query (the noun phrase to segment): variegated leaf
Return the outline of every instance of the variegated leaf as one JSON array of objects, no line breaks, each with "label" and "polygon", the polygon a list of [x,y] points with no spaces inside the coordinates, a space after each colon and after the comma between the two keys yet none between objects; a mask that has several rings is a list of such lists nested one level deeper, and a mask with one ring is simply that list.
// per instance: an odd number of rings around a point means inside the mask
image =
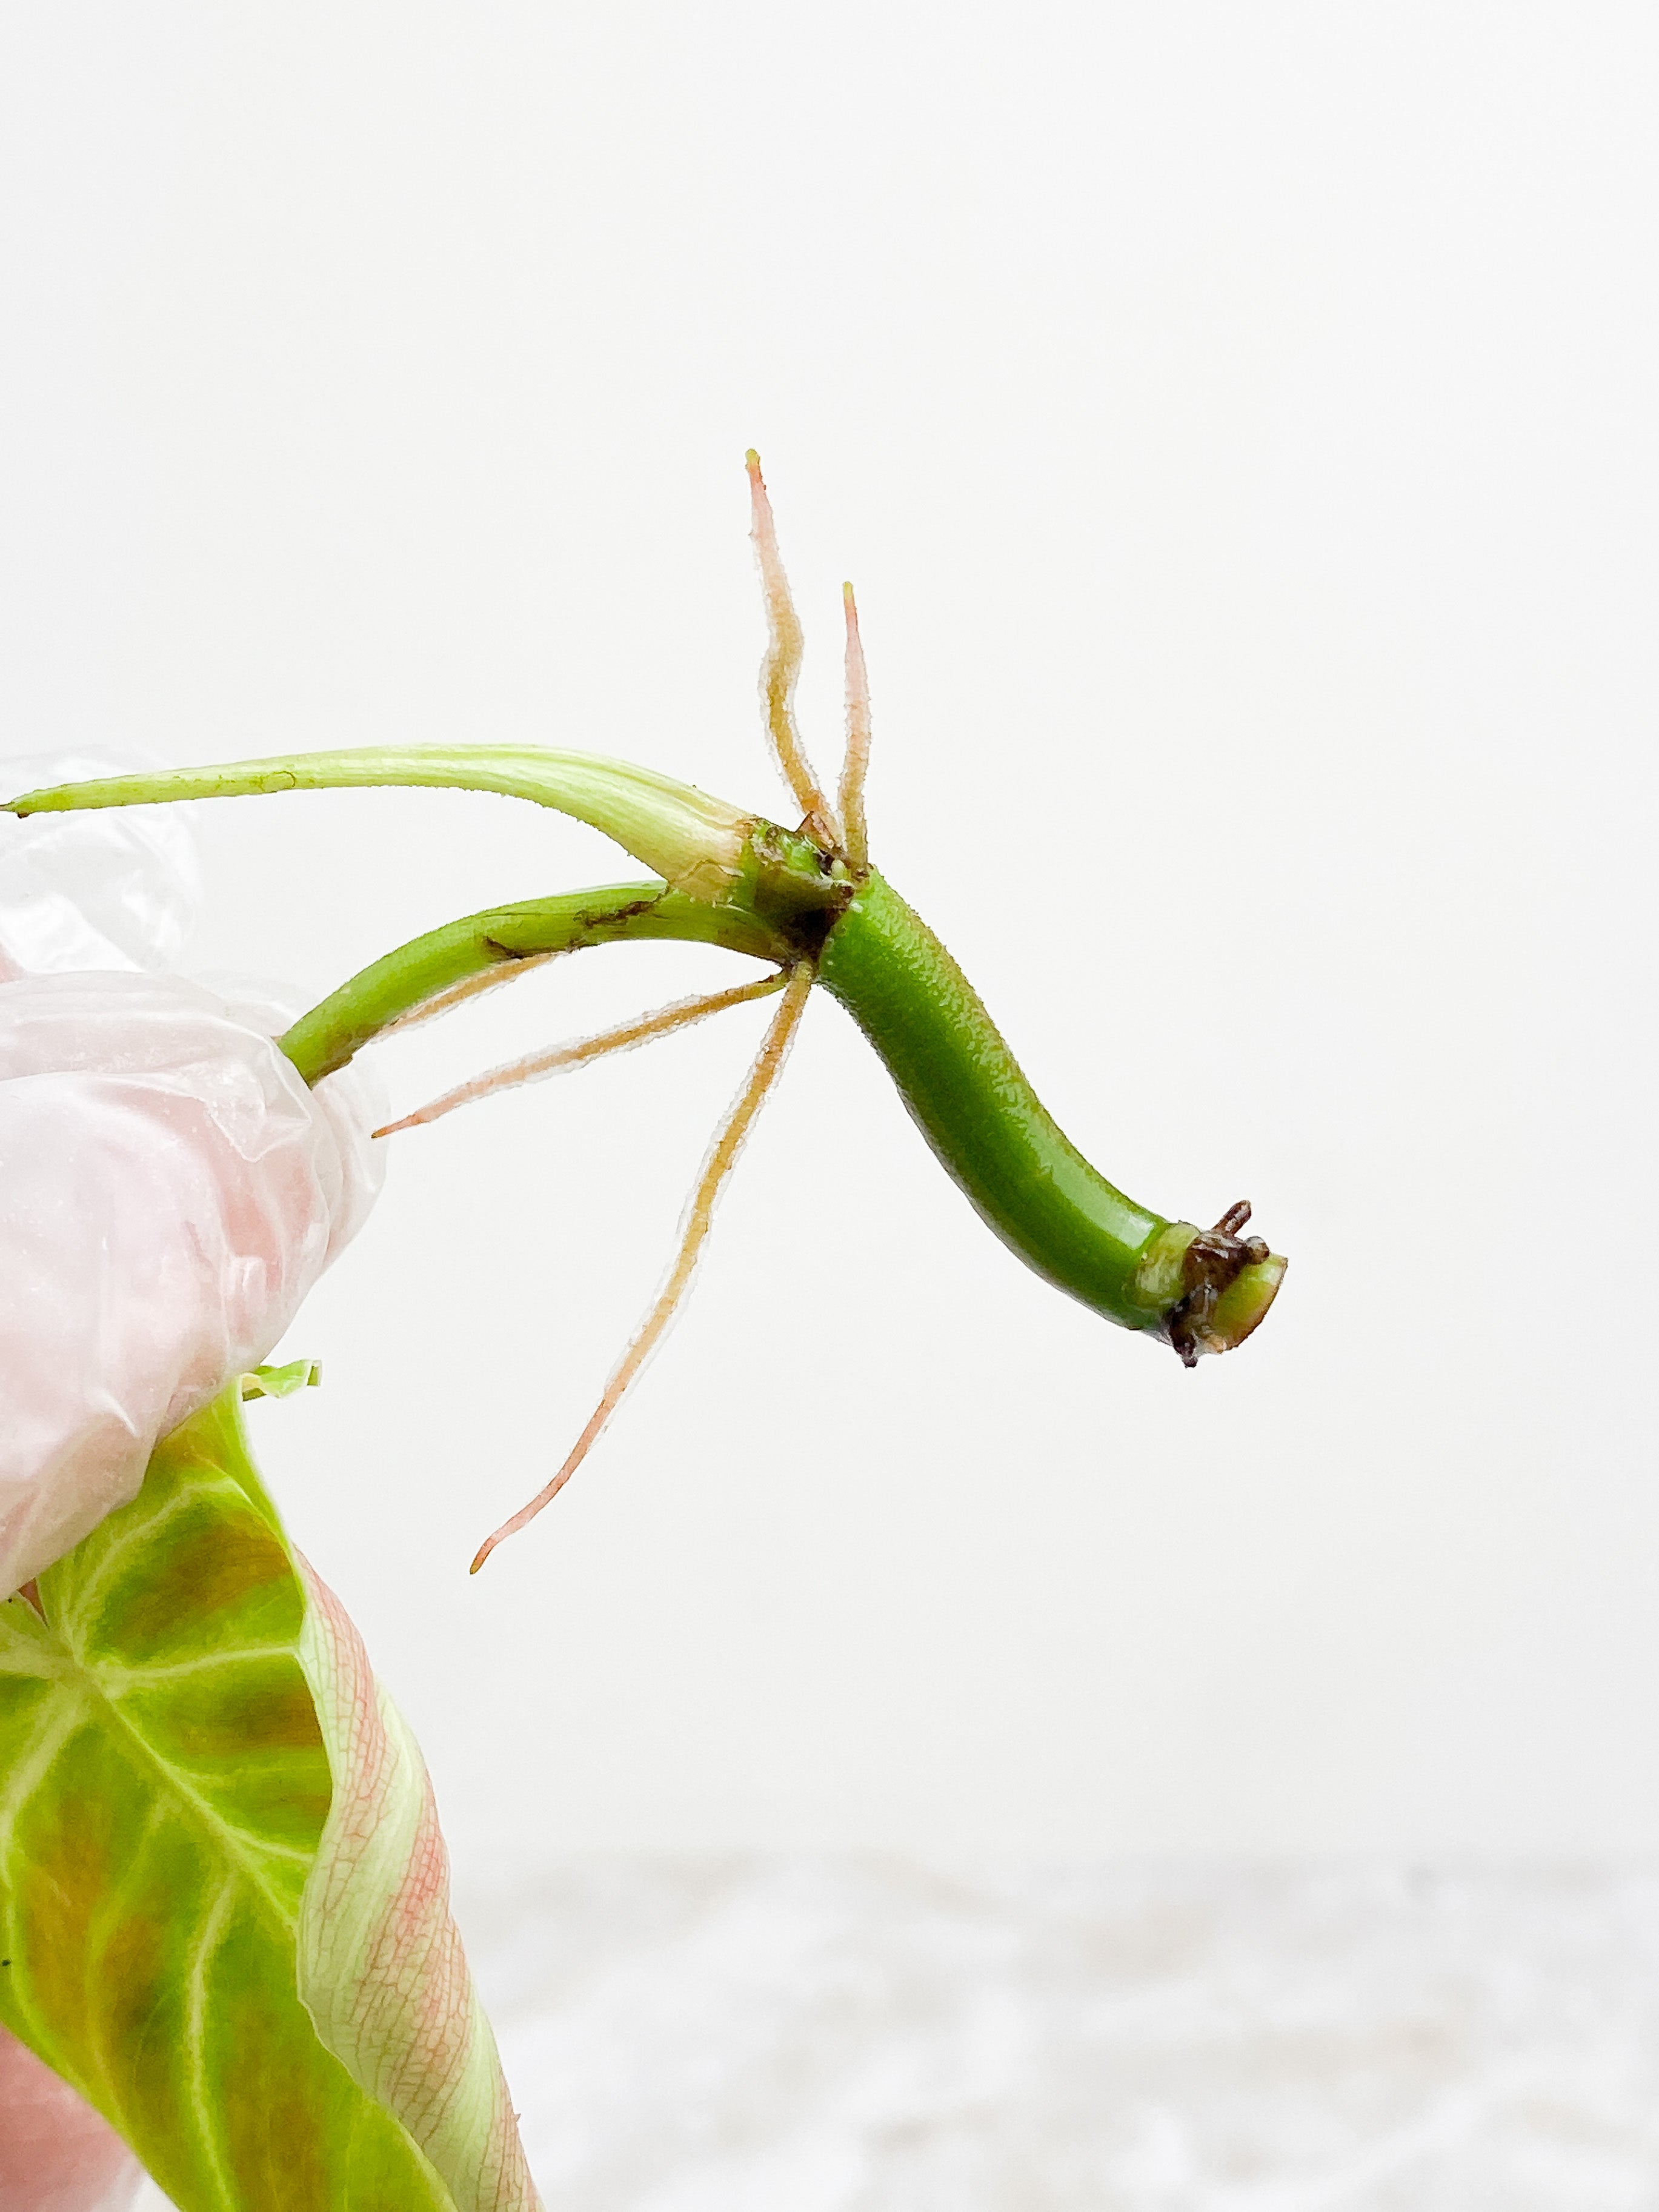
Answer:
[{"label": "variegated leaf", "polygon": [[377,1684],[344,1612],[291,1550],[248,1456],[235,1386],[156,1450],[141,1493],[40,1579],[38,1608],[19,1595],[0,1611],[0,2018],[118,2128],[181,2212],[526,2212],[537,2204],[496,2057],[447,1909],[447,1865],[418,1750]]}]

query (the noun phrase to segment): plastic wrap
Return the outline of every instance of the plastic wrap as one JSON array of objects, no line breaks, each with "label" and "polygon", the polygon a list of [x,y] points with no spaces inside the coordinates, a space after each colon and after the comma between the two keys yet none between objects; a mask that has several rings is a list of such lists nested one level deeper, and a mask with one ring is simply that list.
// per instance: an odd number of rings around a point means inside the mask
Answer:
[{"label": "plastic wrap", "polygon": [[[196,925],[201,895],[194,838],[179,809],[157,805],[75,815],[44,814],[21,820],[0,815],[0,976],[94,969],[171,970],[178,966]],[[0,790],[5,797],[52,783],[119,775],[151,764],[138,754],[115,748],[11,757],[0,771]]]},{"label": "plastic wrap", "polygon": [[143,2171],[124,2142],[88,2104],[0,2026],[0,2212],[128,2212],[143,2184]]},{"label": "plastic wrap", "polygon": [[[118,836],[112,817],[49,817],[58,835],[32,838],[33,820],[0,840],[0,942],[12,980],[0,981],[0,1597],[27,1582],[137,1491],[155,1442],[274,1347],[322,1269],[362,1224],[380,1182],[370,1095],[349,1070],[310,1091],[263,1030],[267,1018],[176,976],[149,972],[181,943],[194,908],[194,869],[187,831],[140,809]],[[109,764],[90,758],[9,763],[9,786]],[[57,972],[18,973],[25,959]]]}]

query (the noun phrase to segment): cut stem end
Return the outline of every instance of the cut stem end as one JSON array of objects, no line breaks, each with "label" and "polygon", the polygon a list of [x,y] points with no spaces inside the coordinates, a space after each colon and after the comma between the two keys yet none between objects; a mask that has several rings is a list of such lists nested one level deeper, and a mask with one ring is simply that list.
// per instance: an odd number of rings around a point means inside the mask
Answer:
[{"label": "cut stem end", "polygon": [[1185,1294],[1169,1314],[1167,1337],[1186,1366],[1193,1367],[1200,1357],[1234,1350],[1260,1326],[1275,1297],[1288,1264],[1284,1256],[1272,1253],[1261,1237],[1241,1235],[1250,1218],[1249,1202],[1242,1200],[1228,1209],[1212,1230],[1199,1231],[1191,1237],[1182,1260]]}]

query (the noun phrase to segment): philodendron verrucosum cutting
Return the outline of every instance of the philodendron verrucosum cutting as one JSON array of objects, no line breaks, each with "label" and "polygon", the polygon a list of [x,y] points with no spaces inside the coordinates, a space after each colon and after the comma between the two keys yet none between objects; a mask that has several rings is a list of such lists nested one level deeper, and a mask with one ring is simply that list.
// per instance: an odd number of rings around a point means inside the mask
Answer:
[{"label": "philodendron verrucosum cutting", "polygon": [[[536,2203],[491,2042],[447,1916],[441,1850],[421,1761],[337,1604],[289,1545],[248,1458],[235,1386],[161,1443],[139,1492],[0,1609],[0,2018],[122,2131],[180,2206],[520,2206]],[[841,1001],[878,1051],[933,1151],[991,1229],[1036,1273],[1108,1319],[1172,1346],[1185,1364],[1238,1346],[1265,1316],[1285,1269],[1235,1205],[1206,1230],[1132,1201],[1088,1164],[1048,1116],[951,954],[870,863],[863,793],[871,732],[868,690],[851,586],[845,592],[847,746],[833,796],[808,762],[793,708],[802,645],[757,457],[749,456],[754,521],[769,630],[762,680],[766,731],[800,817],[791,830],[647,769],[595,756],[526,747],[382,748],[297,756],[59,785],[12,799],[17,816],[351,786],[414,785],[499,793],[558,809],[609,834],[653,875],[476,913],[413,939],[350,979],[276,1041],[304,1085],[324,1085],[370,1042],[576,950],[646,938],[709,944],[760,963],[765,973],[488,1072],[375,1134],[386,1139],[498,1091],[646,1042],[756,997],[777,1000],[754,1066],[709,1146],[668,1276],[574,1445],[539,1493],[480,1547],[472,1567],[544,1508],[587,1455],[688,1289],[720,1194],[818,983]]]}]

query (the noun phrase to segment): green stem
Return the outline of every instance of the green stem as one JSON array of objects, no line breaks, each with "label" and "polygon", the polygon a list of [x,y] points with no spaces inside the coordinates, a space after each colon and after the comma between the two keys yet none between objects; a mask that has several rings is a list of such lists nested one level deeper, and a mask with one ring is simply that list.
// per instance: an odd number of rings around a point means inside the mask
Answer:
[{"label": "green stem", "polygon": [[1066,1139],[1037,1097],[978,996],[940,940],[873,870],[826,939],[818,971],[824,986],[844,1005],[882,1058],[931,1148],[990,1228],[1039,1274],[1097,1311],[1132,1328],[1160,1330],[1185,1290],[1182,1263],[1194,1231],[1133,1202],[1097,1171]]},{"label": "green stem", "polygon": [[1256,1239],[1245,1243],[1227,1222],[1213,1232],[1164,1218],[1128,1199],[1087,1162],[1042,1106],[977,994],[940,940],[873,869],[828,933],[819,962],[819,980],[845,1006],[879,1054],[934,1153],[988,1225],[1035,1273],[1120,1325],[1166,1337],[1190,1364],[1201,1352],[1230,1350],[1259,1323],[1276,1292],[1285,1263]]},{"label": "green stem", "polygon": [[294,1024],[278,1042],[309,1085],[346,1065],[356,1052],[396,1021],[447,988],[515,962],[611,943],[652,939],[713,944],[763,960],[783,962],[792,956],[787,944],[755,915],[696,901],[651,878],[483,910],[416,939],[359,972]]}]

